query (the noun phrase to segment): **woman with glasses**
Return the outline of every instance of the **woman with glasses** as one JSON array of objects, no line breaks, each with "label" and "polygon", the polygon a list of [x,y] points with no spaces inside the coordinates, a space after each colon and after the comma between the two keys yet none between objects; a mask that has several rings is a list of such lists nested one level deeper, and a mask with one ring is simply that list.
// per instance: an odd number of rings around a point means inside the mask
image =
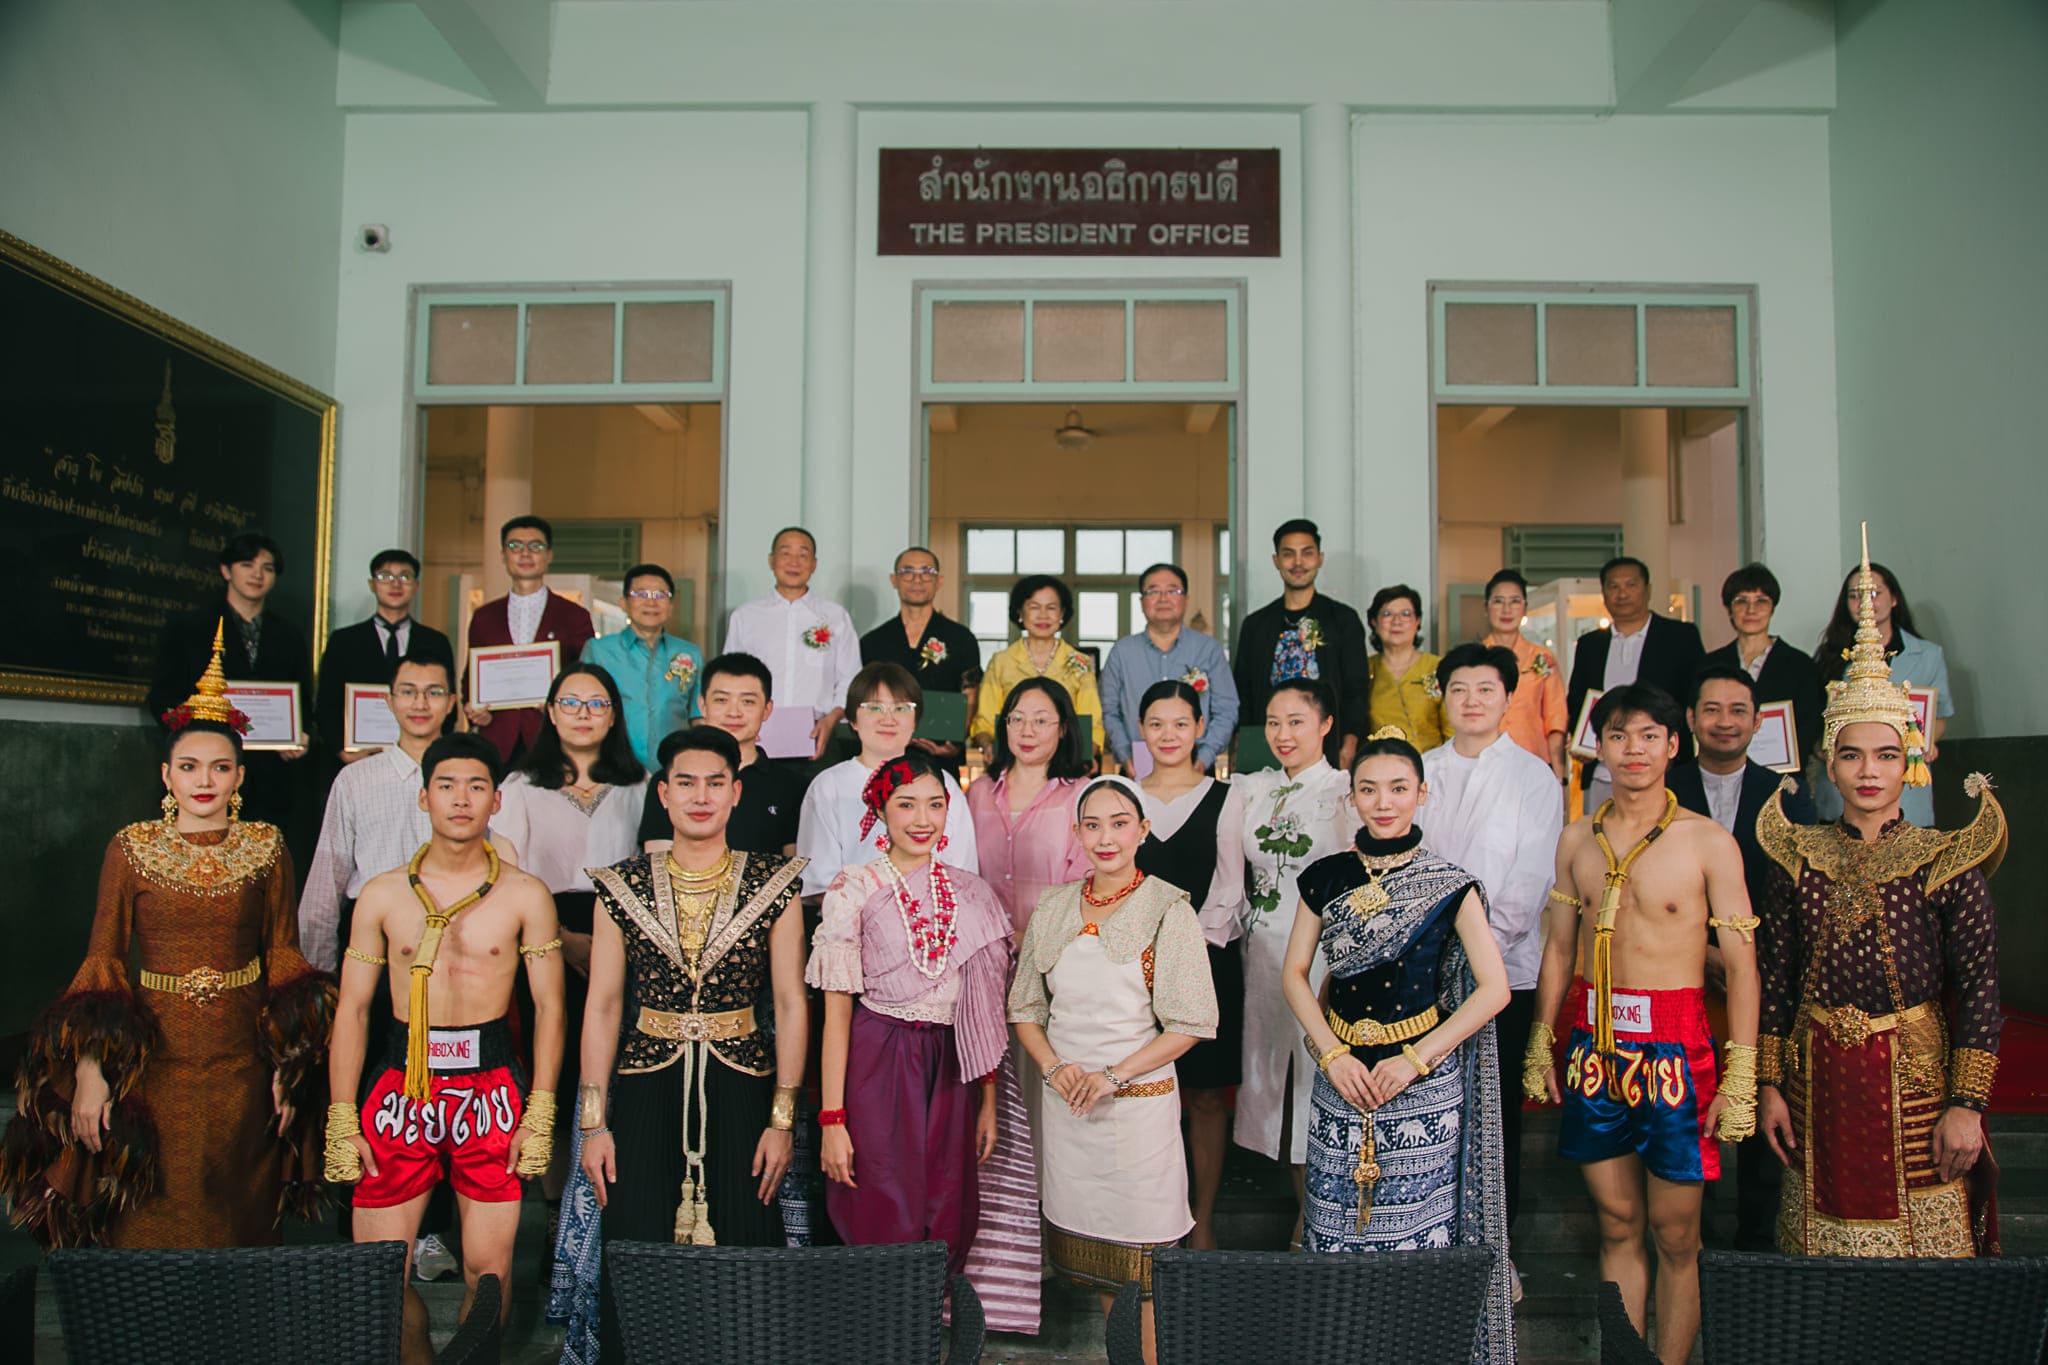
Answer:
[{"label": "woman with glasses", "polygon": [[1020,578],[1011,590],[1009,602],[1012,622],[1022,631],[1022,635],[988,662],[978,693],[976,712],[969,739],[987,748],[993,746],[997,716],[1012,687],[1028,678],[1048,678],[1067,691],[1077,714],[1090,720],[1090,756],[1100,756],[1104,742],[1104,721],[1095,668],[1089,657],[1066,642],[1059,633],[1073,614],[1073,594],[1063,581],[1048,575],[1032,575]]},{"label": "woman with glasses", "polygon": [[1814,657],[1770,633],[1775,611],[1781,596],[1779,582],[1766,566],[1754,562],[1731,573],[1723,583],[1721,598],[1737,637],[1727,645],[1706,654],[1702,668],[1723,665],[1742,669],[1755,680],[1758,705],[1791,701],[1800,762],[1816,750],[1821,736],[1823,701],[1820,673]]},{"label": "woman with glasses", "polygon": [[1381,589],[1373,598],[1366,618],[1373,654],[1368,663],[1369,695],[1369,725],[1372,731],[1396,725],[1411,737],[1416,748],[1425,752],[1440,745],[1446,737],[1440,688],[1435,677],[1439,656],[1421,651],[1418,642],[1423,613],[1419,592],[1404,583]]},{"label": "woman with glasses", "polygon": [[[648,778],[627,740],[617,682],[603,666],[579,662],[564,669],[552,682],[535,742],[501,787],[502,809],[491,822],[493,838],[511,844],[521,867],[547,884],[555,900],[566,962],[565,1015],[571,1030],[557,1093],[573,1094],[577,1078],[577,1038],[587,996],[595,890],[585,869],[609,867],[638,853],[637,830]],[[542,1183],[548,1199],[558,1202],[566,1173],[570,1133],[567,1124],[558,1135],[557,1160]],[[515,998],[530,1038],[532,1003],[522,983]]]},{"label": "woman with glasses", "polygon": [[1516,744],[1547,763],[1562,784],[1570,779],[1566,752],[1569,718],[1566,709],[1564,679],[1554,652],[1523,635],[1522,625],[1527,613],[1528,583],[1519,572],[1504,567],[1487,582],[1485,601],[1489,628],[1482,643],[1508,649],[1515,654],[1520,672],[1501,728]]}]

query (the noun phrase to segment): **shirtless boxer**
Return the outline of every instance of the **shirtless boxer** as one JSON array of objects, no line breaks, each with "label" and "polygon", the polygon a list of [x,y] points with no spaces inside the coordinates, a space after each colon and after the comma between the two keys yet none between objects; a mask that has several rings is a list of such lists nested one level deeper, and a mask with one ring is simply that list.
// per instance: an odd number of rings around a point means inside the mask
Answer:
[{"label": "shirtless boxer", "polygon": [[[1646,1224],[1657,1245],[1657,1351],[1666,1365],[1682,1365],[1690,1352],[1699,1322],[1697,1271],[1704,1182],[1719,1177],[1718,1138],[1733,1141],[1754,1133],[1759,983],[1741,850],[1716,821],[1679,809],[1663,778],[1678,748],[1679,704],[1654,686],[1630,685],[1610,689],[1593,710],[1601,760],[1614,777],[1612,800],[1567,827],[1560,840],[1523,1086],[1531,1099],[1564,1102],[1559,1155],[1581,1164],[1600,1219],[1602,1277],[1617,1283],[1638,1330],[1644,1324],[1649,1272],[1643,1241]],[[1709,925],[1719,928],[1730,1017],[1725,1074],[1718,1078],[1702,992]],[[1570,1033],[1562,1093],[1553,1056],[1553,1027],[1562,1003]]]},{"label": "shirtless boxer", "polygon": [[[423,755],[421,803],[434,833],[407,865],[370,880],[356,905],[330,1048],[331,1094],[356,1095],[365,1059],[368,1014],[380,966],[388,971],[396,1021],[361,1115],[352,1103],[329,1105],[326,1158],[328,1179],[354,1183],[355,1241],[412,1241],[431,1192],[444,1178],[453,1184],[460,1213],[466,1316],[482,1273],[499,1276],[502,1314],[510,1314],[510,1273],[524,1176],[540,1176],[551,1157],[556,1084],[564,1045],[563,969],[554,903],[545,884],[501,859],[485,837],[489,819],[499,807],[496,747],[473,733],[436,740]],[[535,1003],[534,1088],[522,1104],[507,1016],[522,956]],[[406,1365],[432,1360],[425,1304],[407,1283],[403,1348]]]}]

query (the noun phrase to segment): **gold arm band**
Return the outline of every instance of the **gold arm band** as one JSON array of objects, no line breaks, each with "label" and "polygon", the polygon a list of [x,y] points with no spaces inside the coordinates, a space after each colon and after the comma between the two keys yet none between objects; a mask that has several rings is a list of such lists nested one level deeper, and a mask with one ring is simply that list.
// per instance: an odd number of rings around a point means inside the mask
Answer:
[{"label": "gold arm band", "polygon": [[776,1086],[771,1104],[769,1127],[779,1131],[791,1131],[794,1126],[799,1087],[789,1086]]},{"label": "gold arm band", "polygon": [[1989,1104],[1999,1060],[1997,1055],[1980,1049],[1955,1047],[1950,1054],[1950,1096],[1979,1104]]},{"label": "gold arm band", "polygon": [[361,1132],[358,1108],[354,1103],[334,1102],[328,1106],[322,1174],[327,1181],[338,1183],[356,1183],[363,1175],[360,1153],[350,1140]]},{"label": "gold arm band", "polygon": [[1554,887],[1548,892],[1548,900],[1563,905],[1575,911],[1583,908],[1584,902],[1581,898],[1572,896]]},{"label": "gold arm band", "polygon": [[1782,1086],[1784,1081],[1786,1040],[1779,1035],[1763,1034],[1758,1037],[1758,1076],[1760,1083]]},{"label": "gold arm band", "polygon": [[262,960],[258,956],[241,968],[228,972],[209,967],[200,967],[180,975],[171,975],[145,970],[138,971],[137,978],[140,985],[147,989],[180,995],[194,1005],[208,1004],[226,991],[255,984],[262,975]]},{"label": "gold arm band", "polygon": [[644,1035],[685,1042],[717,1042],[748,1036],[756,1031],[755,1009],[752,1005],[735,1010],[713,1013],[676,1013],[641,1007],[635,1026],[636,1030]]},{"label": "gold arm band", "polygon": [[1730,1042],[1723,1049],[1723,1074],[1719,1081],[1718,1095],[1723,1103],[1718,1122],[1718,1136],[1722,1141],[1737,1142],[1755,1135],[1756,1125],[1758,1052],[1756,1047]]},{"label": "gold arm band", "polygon": [[1708,925],[1713,928],[1730,930],[1739,934],[1746,943],[1754,943],[1754,932],[1762,922],[1759,916],[1749,916],[1724,918],[1709,916]]},{"label": "gold arm band", "polygon": [[1538,1020],[1532,1025],[1524,1056],[1522,1081],[1524,1095],[1529,1099],[1540,1103],[1549,1099],[1547,1077],[1554,1064],[1553,1052],[1556,1040],[1553,1026],[1547,1020]]},{"label": "gold arm band", "polygon": [[1408,1041],[1420,1036],[1436,1026],[1439,1020],[1439,1010],[1432,1004],[1421,1013],[1391,1024],[1367,1018],[1348,1022],[1332,1010],[1326,1011],[1326,1022],[1339,1039],[1354,1046],[1386,1046]]},{"label": "gold arm band", "polygon": [[1936,1012],[1935,1002],[1924,1002],[1895,1013],[1872,1016],[1853,1006],[1825,1007],[1809,1003],[1801,1006],[1800,1017],[1825,1031],[1832,1042],[1844,1048],[1859,1048],[1872,1036],[1916,1022]]},{"label": "gold arm band", "polygon": [[545,943],[531,946],[523,945],[518,949],[521,955],[530,959],[541,957],[560,949],[563,945],[563,939],[558,937]]},{"label": "gold arm band", "polygon": [[1319,1070],[1327,1074],[1330,1063],[1340,1056],[1349,1054],[1351,1050],[1351,1045],[1340,1042],[1339,1045],[1317,1056],[1316,1061]]},{"label": "gold arm band", "polygon": [[349,946],[344,950],[345,956],[373,966],[382,966],[388,964],[388,957],[377,956],[366,953]]},{"label": "gold arm band", "polygon": [[527,1097],[526,1108],[519,1125],[528,1135],[520,1150],[515,1167],[516,1175],[528,1178],[541,1176],[547,1171],[553,1156],[553,1138],[556,1114],[556,1098],[553,1092],[534,1091]]},{"label": "gold arm band", "polygon": [[1418,1050],[1412,1044],[1404,1043],[1401,1048],[1402,1055],[1416,1070],[1418,1074],[1418,1079],[1429,1076],[1434,1068],[1425,1062]]},{"label": "gold arm band", "polygon": [[578,1127],[586,1133],[603,1129],[606,1125],[606,1094],[603,1086],[590,1082],[582,1082],[578,1089]]}]

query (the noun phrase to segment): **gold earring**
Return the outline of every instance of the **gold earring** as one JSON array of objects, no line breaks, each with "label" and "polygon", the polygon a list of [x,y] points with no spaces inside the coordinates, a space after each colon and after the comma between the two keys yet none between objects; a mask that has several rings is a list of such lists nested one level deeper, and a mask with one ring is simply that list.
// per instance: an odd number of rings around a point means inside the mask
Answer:
[{"label": "gold earring", "polygon": [[163,796],[160,804],[164,822],[168,825],[174,825],[178,809],[177,799],[168,789]]},{"label": "gold earring", "polygon": [[229,803],[230,821],[236,821],[240,820],[243,801],[242,794],[238,791],[231,796]]}]

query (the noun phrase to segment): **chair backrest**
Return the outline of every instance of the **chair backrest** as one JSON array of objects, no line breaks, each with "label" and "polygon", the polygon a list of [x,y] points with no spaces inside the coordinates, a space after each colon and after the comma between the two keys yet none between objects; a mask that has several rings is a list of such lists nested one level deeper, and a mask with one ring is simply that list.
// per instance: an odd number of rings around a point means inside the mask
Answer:
[{"label": "chair backrest", "polygon": [[2048,1326],[2048,1258],[1966,1260],[1812,1258],[1703,1252],[1700,1273],[1704,1359],[1709,1365],[1770,1359],[1802,1361],[1806,1365],[1948,1359],[1978,1362],[2039,1360]]},{"label": "chair backrest", "polygon": [[75,1249],[51,1252],[45,1264],[55,1292],[68,1359],[75,1365],[117,1365],[150,1360],[314,1360],[333,1365],[396,1365],[399,1355],[406,1245],[389,1242],[354,1245],[190,1250]]},{"label": "chair backrest", "polygon": [[1600,1334],[1600,1359],[1603,1365],[1658,1365],[1658,1358],[1645,1341],[1629,1317],[1618,1284],[1604,1280],[1599,1286],[1597,1303]]},{"label": "chair backrest", "polygon": [[469,1311],[451,1340],[435,1357],[435,1365],[499,1365],[503,1342],[502,1303],[502,1288],[499,1278],[492,1273],[479,1276]]},{"label": "chair backrest", "polygon": [[1472,1359],[1496,1252],[1484,1246],[1378,1254],[1307,1255],[1272,1252],[1204,1252],[1165,1248],[1153,1254],[1153,1288],[1159,1365],[1276,1360],[1398,1361],[1406,1365],[1465,1365]]},{"label": "chair backrest", "polygon": [[946,1248],[942,1242],[838,1248],[764,1248],[700,1247],[621,1241],[606,1244],[605,1257],[626,1357],[675,1365],[727,1365],[739,1361],[831,1361],[838,1365],[937,1365],[941,1347],[941,1315],[946,1279]]}]

